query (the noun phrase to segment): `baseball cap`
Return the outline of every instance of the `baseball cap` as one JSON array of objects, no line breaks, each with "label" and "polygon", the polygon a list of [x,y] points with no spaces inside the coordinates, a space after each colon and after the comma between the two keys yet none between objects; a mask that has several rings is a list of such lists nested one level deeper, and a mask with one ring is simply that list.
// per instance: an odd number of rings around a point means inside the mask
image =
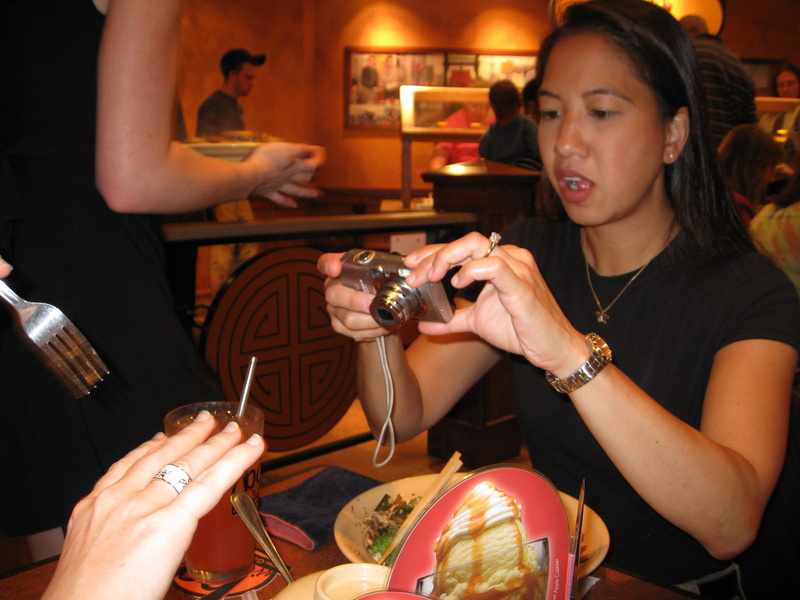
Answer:
[{"label": "baseball cap", "polygon": [[223,75],[227,76],[228,73],[233,70],[239,65],[246,62],[256,66],[260,66],[264,64],[266,58],[265,54],[252,54],[244,49],[236,48],[228,51],[223,55],[220,64]]}]

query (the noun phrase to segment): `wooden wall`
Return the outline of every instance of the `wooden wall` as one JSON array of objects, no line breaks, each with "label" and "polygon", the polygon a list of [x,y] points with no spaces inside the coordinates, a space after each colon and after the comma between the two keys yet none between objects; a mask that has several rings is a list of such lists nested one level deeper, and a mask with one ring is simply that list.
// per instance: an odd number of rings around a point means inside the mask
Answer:
[{"label": "wooden wall", "polygon": [[[397,133],[350,130],[344,129],[344,50],[346,46],[467,47],[486,49],[536,49],[549,27],[546,0],[462,0],[458,3],[423,0],[194,0],[188,1],[183,20],[180,95],[190,133],[194,131],[197,109],[204,98],[220,86],[219,57],[231,47],[244,47],[253,52],[267,52],[267,64],[259,70],[255,88],[249,97],[242,100],[247,128],[292,140],[324,145],[328,151],[328,162],[318,178],[319,185],[332,188],[397,189],[400,185],[401,144]],[[726,0],[727,12],[721,36],[736,55],[752,58],[788,59],[800,64],[800,45],[797,38],[797,25],[800,21],[800,0]],[[412,186],[425,187],[418,174],[426,168],[432,145],[420,143],[414,145]]]}]

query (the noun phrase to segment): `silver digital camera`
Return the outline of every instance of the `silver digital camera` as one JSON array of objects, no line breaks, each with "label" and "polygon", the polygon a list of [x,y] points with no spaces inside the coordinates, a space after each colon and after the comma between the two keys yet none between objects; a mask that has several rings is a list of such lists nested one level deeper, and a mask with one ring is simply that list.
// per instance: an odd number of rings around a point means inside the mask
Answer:
[{"label": "silver digital camera", "polygon": [[405,282],[405,278],[412,270],[403,264],[404,255],[361,249],[352,249],[341,257],[342,266],[341,279],[349,288],[376,294],[370,305],[370,313],[378,324],[387,329],[394,329],[401,326],[409,319],[428,321],[449,322],[453,315],[453,306],[441,282],[429,282],[417,288],[411,288]]}]

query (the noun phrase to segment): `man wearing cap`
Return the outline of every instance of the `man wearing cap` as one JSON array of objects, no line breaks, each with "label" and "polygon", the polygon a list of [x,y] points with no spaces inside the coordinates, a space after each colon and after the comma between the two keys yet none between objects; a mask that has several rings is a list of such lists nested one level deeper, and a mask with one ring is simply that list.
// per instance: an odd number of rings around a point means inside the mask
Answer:
[{"label": "man wearing cap", "polygon": [[196,135],[200,137],[217,136],[226,131],[240,131],[245,129],[242,108],[238,102],[238,97],[248,95],[253,86],[256,73],[255,68],[265,63],[265,54],[252,55],[246,50],[237,48],[230,50],[223,55],[220,65],[224,79],[223,86],[208,97],[201,105],[198,112]]},{"label": "man wearing cap", "polygon": [[[242,108],[238,102],[238,97],[248,95],[254,84],[256,67],[265,63],[265,54],[253,55],[243,49],[231,49],[223,55],[220,65],[224,79],[223,86],[207,98],[199,108],[196,133],[197,137],[219,136],[228,131],[245,131]],[[212,246],[210,253],[209,279],[212,295],[219,289],[235,268],[256,255],[260,251],[257,243],[233,243]],[[243,222],[253,220],[254,214],[250,203],[246,198],[221,204],[213,208],[217,222]]]}]

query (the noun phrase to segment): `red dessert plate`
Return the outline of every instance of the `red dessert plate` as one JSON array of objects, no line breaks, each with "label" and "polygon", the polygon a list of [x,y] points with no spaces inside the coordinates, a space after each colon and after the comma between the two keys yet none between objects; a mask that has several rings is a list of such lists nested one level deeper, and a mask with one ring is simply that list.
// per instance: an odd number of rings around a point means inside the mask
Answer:
[{"label": "red dessert plate", "polygon": [[[553,599],[568,598],[571,566],[569,549],[570,527],[564,506],[555,487],[541,474],[523,467],[507,465],[499,465],[475,471],[447,491],[429,507],[409,533],[400,547],[389,577],[387,589],[415,593],[427,596],[438,566],[434,548],[442,533],[468,495],[481,483],[490,482],[498,492],[512,497],[519,507],[522,527],[522,543],[536,542],[541,571],[538,577],[538,593],[525,596]],[[484,560],[482,556],[472,556],[473,560]],[[513,543],[508,543],[508,549],[514,549]],[[389,600],[389,597],[380,596],[380,600]]]}]

